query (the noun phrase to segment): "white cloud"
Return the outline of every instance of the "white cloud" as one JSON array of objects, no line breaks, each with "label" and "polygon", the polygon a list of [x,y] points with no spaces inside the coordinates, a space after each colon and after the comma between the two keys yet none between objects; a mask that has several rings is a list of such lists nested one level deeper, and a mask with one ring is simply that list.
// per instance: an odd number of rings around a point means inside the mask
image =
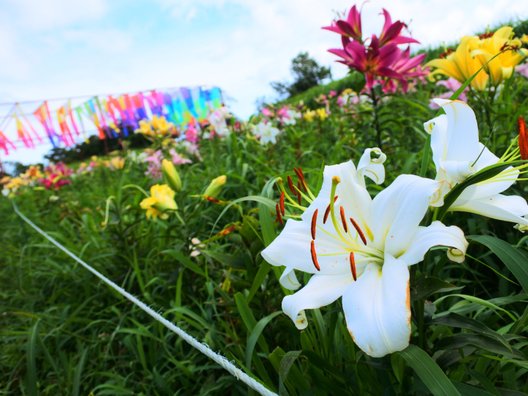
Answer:
[{"label": "white cloud", "polygon": [[80,22],[97,20],[105,15],[109,8],[106,0],[8,0],[9,4],[16,10],[16,17],[24,28],[35,30],[46,30],[69,26]]}]

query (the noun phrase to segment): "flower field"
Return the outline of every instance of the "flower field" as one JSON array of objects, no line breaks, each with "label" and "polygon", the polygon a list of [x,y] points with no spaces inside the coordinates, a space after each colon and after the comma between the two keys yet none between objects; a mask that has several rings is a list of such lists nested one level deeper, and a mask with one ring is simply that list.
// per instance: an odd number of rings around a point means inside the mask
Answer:
[{"label": "flower field", "polygon": [[[466,36],[448,50],[410,54],[416,39],[384,9],[381,33],[364,38],[360,12],[354,5],[346,16],[323,28],[336,37],[336,48],[330,50],[351,74],[346,78],[265,107],[248,120],[237,120],[225,106],[211,111],[206,120],[179,127],[161,115],[139,121],[135,134],[147,142],[142,149],[119,137],[119,150],[71,161],[30,166],[19,173],[2,176],[0,279],[0,395],[131,395],[258,394],[105,284],[31,228],[15,210],[22,213],[64,247],[157,312],[230,361],[268,389],[280,395],[520,395],[528,393],[528,237],[527,170],[528,138],[524,117],[528,117],[527,35],[522,24],[500,27],[482,35]],[[0,135],[0,150],[10,143]]]}]

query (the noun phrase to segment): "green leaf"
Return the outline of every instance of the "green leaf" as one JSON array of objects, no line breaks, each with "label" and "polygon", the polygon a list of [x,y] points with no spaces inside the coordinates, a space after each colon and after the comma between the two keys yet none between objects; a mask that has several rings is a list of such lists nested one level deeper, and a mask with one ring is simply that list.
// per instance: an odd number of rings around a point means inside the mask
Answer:
[{"label": "green leaf", "polygon": [[442,292],[447,292],[463,288],[454,285],[439,278],[433,277],[423,276],[415,281],[416,287],[412,288],[412,300],[414,301],[426,298],[435,293]]},{"label": "green leaf", "polygon": [[528,293],[528,254],[524,251],[511,245],[508,243],[496,237],[483,235],[469,235],[466,239],[482,244],[491,250],[506,266],[519,282],[526,293]]},{"label": "green leaf", "polygon": [[[257,321],[255,318],[246,298],[242,293],[239,292],[234,295],[236,305],[239,313],[247,329],[248,334],[252,334],[253,330],[257,325]],[[267,350],[268,346],[264,339],[258,339],[258,343],[263,350]]]},{"label": "green leaf", "polygon": [[37,386],[37,382],[38,380],[37,375],[36,360],[37,350],[38,330],[40,319],[38,319],[35,323],[30,332],[27,347],[27,393],[31,396],[35,396],[39,394]]},{"label": "green leaf", "polygon": [[[474,303],[493,310],[496,311],[502,312],[509,316],[513,321],[516,321],[516,317],[508,311],[495,304],[492,302],[474,296],[462,294],[452,294],[445,296],[441,297],[434,302],[434,304],[437,304],[449,297],[458,297],[463,299],[471,303]],[[454,306],[451,308],[455,308]]]},{"label": "green leaf", "polygon": [[301,356],[302,351],[290,351],[285,354],[282,358],[280,362],[279,375],[279,395],[288,394],[284,386],[284,383],[293,364],[298,357]]},{"label": "green leaf", "polygon": [[[277,311],[261,319],[255,326],[251,332],[247,340],[245,356],[246,367],[250,368],[254,349],[256,344],[260,337],[263,331],[268,324],[273,319],[277,316],[283,312]],[[264,342],[265,348],[263,348],[265,353],[269,353],[269,351],[266,343]]]},{"label": "green leaf", "polygon": [[504,347],[504,345],[489,337],[477,334],[458,334],[444,338],[435,345],[440,349],[458,349],[470,345],[474,346],[488,352],[505,356],[505,357],[523,359],[524,356],[518,351],[511,348],[512,346]]},{"label": "green leaf", "polygon": [[408,365],[412,368],[429,390],[434,396],[451,396],[460,395],[460,393],[433,359],[424,351],[420,348],[414,345],[409,345],[406,349],[398,353],[404,358]]},{"label": "green leaf", "polygon": [[204,272],[199,266],[186,256],[182,253],[180,251],[172,250],[165,250],[160,253],[165,254],[166,254],[172,257],[185,267],[197,274],[204,277],[206,276]]},{"label": "green leaf", "polygon": [[453,313],[446,314],[448,315],[435,318],[432,321],[433,324],[438,324],[456,328],[459,328],[467,330],[471,330],[474,332],[493,339],[500,343],[507,348],[511,352],[511,347],[504,337],[499,334],[483,324],[482,322]]},{"label": "green leaf", "polygon": [[255,294],[264,281],[264,280],[271,269],[271,265],[263,260],[259,262],[259,268],[255,276],[251,287],[248,295],[246,299],[249,305]]}]

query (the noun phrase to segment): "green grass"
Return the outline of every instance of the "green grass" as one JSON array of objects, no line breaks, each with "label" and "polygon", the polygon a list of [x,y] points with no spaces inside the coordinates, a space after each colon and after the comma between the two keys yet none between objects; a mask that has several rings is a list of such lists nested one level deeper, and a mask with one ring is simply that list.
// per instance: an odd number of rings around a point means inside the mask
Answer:
[{"label": "green grass", "polygon": [[[284,292],[278,282],[281,270],[266,263],[259,253],[281,230],[267,199],[278,200],[277,190],[269,182],[278,176],[294,175],[293,167],[302,167],[314,192],[319,188],[321,166],[359,158],[364,148],[375,145],[371,105],[363,104],[346,114],[332,103],[332,115],[326,121],[302,122],[284,129],[275,146],[263,147],[245,130],[221,140],[201,142],[203,161],[179,167],[184,189],[176,195],[181,221],[174,215],[167,221],[147,221],[139,203],[144,197],[132,184],[147,190],[155,182],[145,175],[145,165],[128,162],[123,170],[98,169],[74,179],[72,184],[55,191],[26,189],[14,198],[23,213],[74,253],[203,342],[281,394],[428,394],[428,389],[457,389],[463,394],[519,394],[526,392],[528,307],[522,267],[490,252],[486,244],[471,242],[465,264],[449,263],[442,251],[433,251],[412,272],[413,317],[424,317],[413,325],[412,350],[373,360],[356,348],[346,329],[340,303],[309,312],[310,327],[299,333],[288,318],[279,313]],[[14,213],[9,199],[0,199],[1,218],[0,291],[0,395],[128,395],[249,394],[247,387],[111,290],[28,227]],[[422,124],[436,114],[427,104],[437,88],[427,84],[405,96],[392,96],[380,110],[387,174],[386,186],[401,172],[419,173],[425,140]],[[528,113],[526,102],[527,80],[517,76],[506,88],[493,112],[493,133],[484,119],[484,110],[477,100],[473,102],[481,127],[481,140],[489,140],[492,151],[500,155],[516,135],[516,115]],[[467,234],[498,236],[526,254],[526,239],[508,224],[465,214],[447,215],[446,220],[463,228]],[[232,205],[216,205],[190,195],[200,194],[213,178],[226,173],[228,180],[219,198]],[[192,257],[192,237],[208,242]],[[216,234],[229,225],[235,225],[235,231],[223,237]],[[445,373],[449,386],[432,374],[439,368]],[[525,182],[511,190],[526,197]],[[434,168],[425,161],[425,174],[434,176]]]}]

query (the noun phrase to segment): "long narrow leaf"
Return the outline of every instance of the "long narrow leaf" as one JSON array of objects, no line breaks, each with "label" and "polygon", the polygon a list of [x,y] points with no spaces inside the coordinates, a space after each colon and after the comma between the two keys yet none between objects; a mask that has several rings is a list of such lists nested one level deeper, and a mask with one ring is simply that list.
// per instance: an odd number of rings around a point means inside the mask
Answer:
[{"label": "long narrow leaf", "polygon": [[437,364],[427,353],[420,348],[414,345],[409,345],[407,348],[399,353],[416,373],[434,396],[452,396],[459,395],[461,394]]}]

